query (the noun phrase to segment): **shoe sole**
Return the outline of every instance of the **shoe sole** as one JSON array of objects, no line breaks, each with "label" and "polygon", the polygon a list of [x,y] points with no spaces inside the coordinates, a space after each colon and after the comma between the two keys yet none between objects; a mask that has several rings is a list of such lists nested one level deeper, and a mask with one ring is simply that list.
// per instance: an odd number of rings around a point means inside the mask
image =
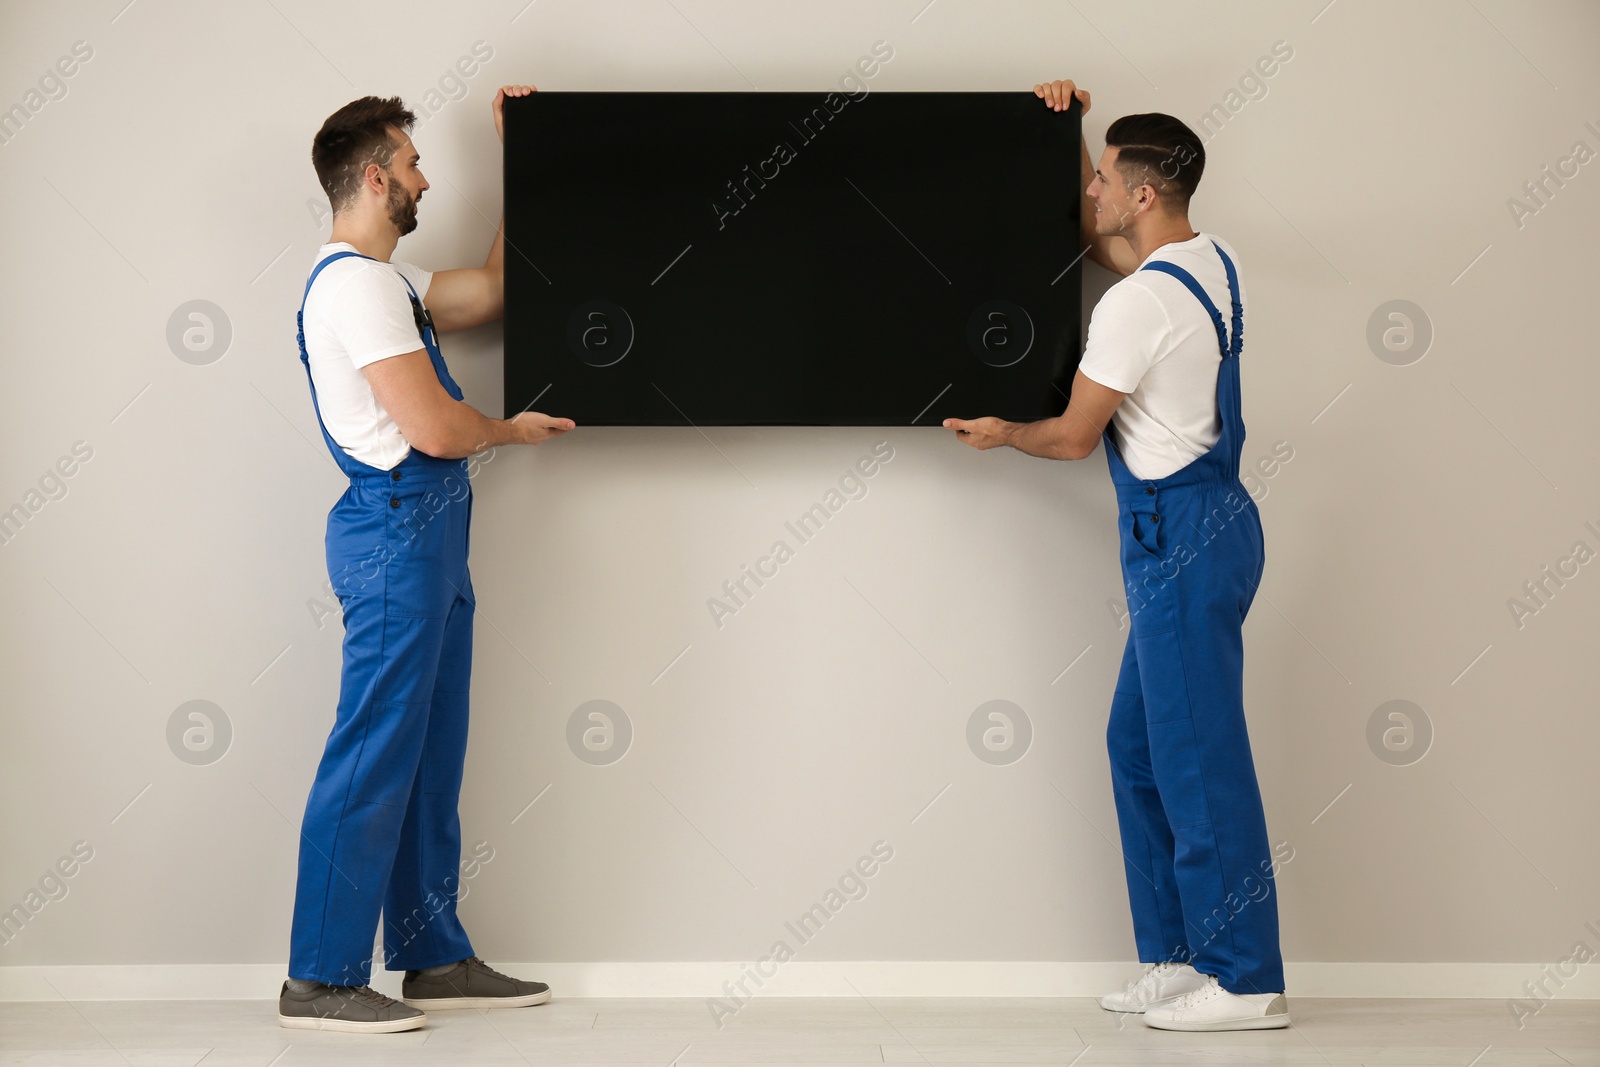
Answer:
[{"label": "shoe sole", "polygon": [[325,1017],[287,1016],[280,1013],[280,1026],[286,1028],[322,1031],[360,1033],[386,1033],[407,1031],[420,1028],[426,1023],[426,1016],[393,1020],[369,1021],[344,1020]]},{"label": "shoe sole", "polygon": [[427,1011],[439,1010],[468,1009],[508,1008],[539,1005],[551,1001],[551,991],[547,990],[543,992],[516,997],[458,997],[429,999],[403,998],[405,1004]]},{"label": "shoe sole", "polygon": [[1173,1031],[1194,1032],[1213,1032],[1243,1030],[1256,1030],[1286,1028],[1290,1026],[1290,1017],[1286,1014],[1239,1020],[1222,1020],[1207,1022],[1183,1023],[1179,1022],[1169,1023],[1158,1022],[1146,1017],[1146,1027]]}]

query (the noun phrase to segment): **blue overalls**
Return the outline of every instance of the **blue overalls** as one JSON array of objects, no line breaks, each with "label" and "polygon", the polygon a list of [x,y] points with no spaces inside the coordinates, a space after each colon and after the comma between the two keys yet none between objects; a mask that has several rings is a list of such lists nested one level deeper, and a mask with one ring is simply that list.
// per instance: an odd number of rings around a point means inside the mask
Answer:
[{"label": "blue overalls", "polygon": [[[380,908],[384,919],[384,961],[390,970],[451,964],[474,954],[456,913],[460,835],[457,809],[468,733],[468,701],[474,601],[467,561],[472,496],[466,461],[437,459],[412,449],[393,470],[381,470],[351,458],[327,433],[311,382],[312,401],[328,448],[351,484],[327,516],[326,560],[344,617],[343,665],[336,717],[305,808],[288,975],[335,985],[368,985]],[[464,396],[451,377],[419,298],[407,280],[422,339],[440,383],[454,399]],[[325,266],[358,253],[343,251],[319,261],[307,281],[306,295]],[[304,297],[298,318],[300,358],[311,378],[303,327]]]},{"label": "blue overalls", "polygon": [[1127,591],[1130,631],[1110,712],[1107,741],[1137,948],[1141,962],[1188,961],[1201,973],[1215,975],[1225,991],[1247,994],[1284,991],[1272,858],[1244,717],[1242,625],[1263,572],[1264,544],[1258,509],[1238,478],[1245,429],[1241,417],[1239,358],[1242,346],[1242,310],[1236,269],[1218,246],[1228,279],[1232,306],[1231,345],[1219,310],[1190,273],[1168,262],[1152,261],[1140,269],[1162,271],[1178,279],[1198,298],[1213,320],[1222,354],[1215,389],[1222,432],[1211,450],[1161,480],[1138,479],[1125,466],[1108,428],[1105,451],[1118,500],[1122,571]]}]

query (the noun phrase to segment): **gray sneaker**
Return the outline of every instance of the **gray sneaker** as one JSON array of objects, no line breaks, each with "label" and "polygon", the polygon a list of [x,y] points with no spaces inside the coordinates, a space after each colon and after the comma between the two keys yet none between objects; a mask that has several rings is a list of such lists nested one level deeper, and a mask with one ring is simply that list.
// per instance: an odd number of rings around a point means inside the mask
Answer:
[{"label": "gray sneaker", "polygon": [[550,988],[544,983],[514,979],[490,968],[479,958],[475,956],[458,963],[449,971],[430,976],[416,970],[408,970],[401,986],[405,1004],[430,1009],[517,1007],[547,1003],[551,998]]},{"label": "gray sneaker", "polygon": [[286,981],[280,993],[279,1010],[280,1025],[287,1028],[362,1033],[384,1033],[406,1031],[422,1027],[426,1021],[425,1013],[386,996],[366,986],[334,986],[319,983],[314,989],[304,992],[294,991]]}]

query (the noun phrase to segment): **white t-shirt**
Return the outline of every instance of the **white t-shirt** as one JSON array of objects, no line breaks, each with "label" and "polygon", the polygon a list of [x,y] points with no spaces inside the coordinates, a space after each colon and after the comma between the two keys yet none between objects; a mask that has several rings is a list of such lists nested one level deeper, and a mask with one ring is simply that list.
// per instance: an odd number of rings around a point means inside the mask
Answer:
[{"label": "white t-shirt", "polygon": [[[1217,375],[1221,357],[1215,326],[1207,310],[1181,281],[1161,271],[1137,270],[1109,288],[1093,311],[1080,368],[1087,378],[1128,395],[1113,414],[1111,424],[1124,463],[1136,478],[1158,479],[1174,473],[1208,451],[1220,437],[1221,427],[1216,398]],[[1212,234],[1200,233],[1191,240],[1161,245],[1139,265],[1162,259],[1185,269],[1197,280],[1218,309],[1231,342],[1232,316],[1227,274],[1213,241],[1230,257],[1240,278],[1240,300],[1247,317],[1248,306],[1237,255],[1229,244]]]},{"label": "white t-shirt", "polygon": [[[303,323],[308,360],[322,420],[330,436],[352,458],[382,470],[392,469],[410,452],[410,444],[377,399],[361,368],[373,362],[425,348],[410,305],[410,293],[403,279],[409,279],[420,299],[426,296],[433,272],[402,262],[385,263],[358,257],[346,257],[326,266],[311,287],[304,306]],[[322,245],[312,266],[338,251],[356,251],[351,244],[340,242]]]}]

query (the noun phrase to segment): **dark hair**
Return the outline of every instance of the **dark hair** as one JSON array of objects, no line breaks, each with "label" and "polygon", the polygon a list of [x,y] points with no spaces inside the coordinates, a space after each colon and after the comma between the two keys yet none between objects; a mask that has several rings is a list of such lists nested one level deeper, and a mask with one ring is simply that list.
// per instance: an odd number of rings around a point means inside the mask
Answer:
[{"label": "dark hair", "polygon": [[1205,152],[1201,141],[1187,125],[1172,116],[1159,113],[1125,115],[1112,123],[1106,133],[1106,146],[1118,148],[1116,167],[1129,190],[1144,184],[1151,184],[1161,197],[1169,199],[1175,210],[1186,211],[1190,199],[1198,185],[1205,166]]},{"label": "dark hair", "polygon": [[414,113],[406,108],[399,97],[383,98],[368,96],[351,102],[329,116],[313,140],[312,161],[319,180],[336,214],[357,196],[367,165],[374,163],[387,168],[395,148],[390,129],[410,130],[415,121]]}]

